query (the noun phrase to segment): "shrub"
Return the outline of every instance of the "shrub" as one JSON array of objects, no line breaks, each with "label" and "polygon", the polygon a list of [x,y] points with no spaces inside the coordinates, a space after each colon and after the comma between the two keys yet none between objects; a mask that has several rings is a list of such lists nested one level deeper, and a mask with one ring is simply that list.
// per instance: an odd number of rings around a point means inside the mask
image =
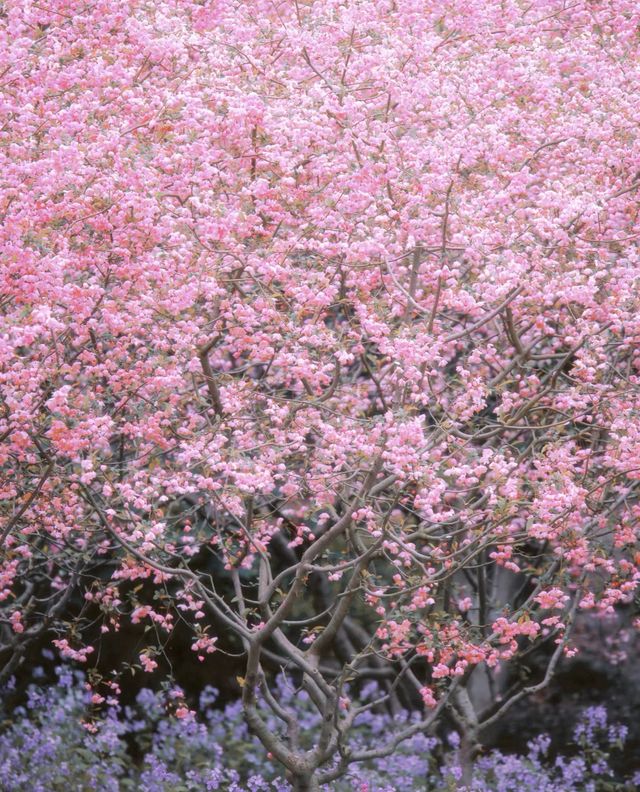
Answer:
[{"label": "shrub", "polygon": [[[31,685],[26,703],[3,715],[0,739],[0,786],[12,792],[85,792],[121,792],[196,792],[214,790],[225,792],[287,792],[291,788],[244,723],[240,701],[216,708],[217,691],[208,687],[201,695],[197,714],[185,711],[180,690],[141,691],[134,705],[122,707],[108,700],[99,716],[95,711],[95,699],[82,674],[61,668],[56,686]],[[588,708],[574,730],[573,754],[551,755],[549,738],[541,736],[531,742],[526,755],[518,756],[492,751],[476,760],[470,792],[591,792],[630,789],[640,781],[640,775],[625,782],[615,778],[609,762],[611,752],[624,747],[626,727],[609,723],[604,707]],[[376,759],[352,768],[350,775],[326,788],[340,792],[441,792],[464,789],[458,759],[459,737],[454,731],[444,740],[418,733],[389,757]],[[367,712],[355,723],[356,741],[366,745],[374,744],[394,728],[418,716],[405,711],[392,718],[387,714]],[[317,714],[306,700],[306,695],[281,678],[277,681],[280,698],[285,702],[297,695],[304,715],[299,726],[310,734],[319,726]],[[376,695],[374,686],[363,692],[364,697]],[[269,727],[279,728],[274,720]]]}]

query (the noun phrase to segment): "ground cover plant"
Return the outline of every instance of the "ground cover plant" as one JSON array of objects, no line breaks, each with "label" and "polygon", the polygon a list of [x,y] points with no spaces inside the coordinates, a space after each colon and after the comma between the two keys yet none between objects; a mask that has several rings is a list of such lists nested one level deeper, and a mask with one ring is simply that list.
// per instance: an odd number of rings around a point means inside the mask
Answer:
[{"label": "ground cover plant", "polygon": [[[62,658],[84,666],[97,703],[118,694],[113,670],[166,677],[169,638],[181,629],[205,670],[234,657],[242,718],[296,792],[342,782],[355,767],[385,758],[452,718],[459,735],[460,785],[472,783],[486,731],[548,684],[563,658],[577,652],[571,633],[578,619],[626,609],[633,619],[640,569],[638,538],[640,448],[638,250],[640,8],[635,0],[441,0],[96,0],[0,1],[0,483],[4,519],[0,532],[0,683],[28,672],[34,648],[47,641]],[[380,707],[419,714],[363,741],[357,721]],[[317,714],[312,726],[302,726],[299,698],[280,701],[276,680],[284,672]],[[141,631],[135,657],[114,657],[111,648],[129,627]],[[379,684],[377,699],[357,698],[371,679]]]},{"label": "ground cover plant", "polygon": [[[16,792],[55,792],[61,790],[108,792],[181,792],[206,790],[291,792],[291,784],[279,778],[277,764],[251,735],[244,720],[241,701],[217,708],[217,691],[207,688],[200,697],[198,718],[176,718],[183,694],[174,688],[159,694],[143,688],[134,704],[121,708],[115,700],[98,719],[85,676],[60,668],[58,682],[53,685],[34,684],[29,689],[26,702],[9,713],[3,711],[3,732],[0,736],[0,784]],[[603,707],[586,708],[561,754],[550,752],[550,740],[544,735],[530,742],[525,755],[504,755],[497,751],[488,752],[477,762],[468,787],[461,787],[460,736],[454,730],[443,740],[418,734],[403,743],[391,758],[375,759],[353,767],[341,780],[324,788],[338,792],[394,792],[398,790],[429,792],[466,789],[481,792],[594,792],[598,790],[631,790],[640,780],[639,772],[624,779],[613,770],[609,759],[624,750],[627,728],[610,722]],[[366,746],[402,721],[409,725],[420,714],[405,711],[392,716],[387,713],[365,713],[354,726],[354,739]],[[320,717],[304,692],[297,703],[305,727],[316,728]],[[288,680],[280,677],[275,684],[280,700],[291,706],[298,693]],[[374,682],[365,693],[365,698],[380,695]],[[275,731],[281,727],[273,715],[268,724]]]}]

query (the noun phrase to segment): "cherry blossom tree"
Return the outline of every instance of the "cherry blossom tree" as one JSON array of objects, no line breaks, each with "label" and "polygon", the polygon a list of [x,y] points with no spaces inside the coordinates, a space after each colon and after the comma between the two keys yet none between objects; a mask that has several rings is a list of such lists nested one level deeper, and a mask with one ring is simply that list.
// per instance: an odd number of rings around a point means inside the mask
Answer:
[{"label": "cherry blossom tree", "polygon": [[[31,640],[49,633],[62,656],[90,665],[100,642],[89,639],[87,612],[98,613],[103,634],[128,621],[154,627],[139,662],[151,674],[164,635],[186,622],[203,663],[232,646],[243,655],[242,698],[247,723],[299,791],[338,779],[353,763],[384,754],[449,713],[458,725],[467,768],[483,731],[526,695],[543,687],[571,646],[571,626],[581,610],[603,615],[632,600],[640,578],[638,535],[640,459],[638,190],[640,186],[640,8],[635,0],[230,0],[6,0],[0,4],[0,308],[0,460],[5,520],[0,533],[0,675],[13,674]],[[424,708],[424,717],[365,750],[350,747],[350,727],[365,708],[394,705],[400,697]],[[322,729],[305,735],[292,705],[282,706],[271,687],[271,669],[281,668],[307,692],[322,717]],[[382,684],[378,701],[359,706],[350,690],[371,677]],[[526,676],[523,660],[538,648],[547,649],[544,676]],[[267,727],[267,710],[282,720],[280,733]],[[513,685],[504,683],[508,669],[521,668]]]}]

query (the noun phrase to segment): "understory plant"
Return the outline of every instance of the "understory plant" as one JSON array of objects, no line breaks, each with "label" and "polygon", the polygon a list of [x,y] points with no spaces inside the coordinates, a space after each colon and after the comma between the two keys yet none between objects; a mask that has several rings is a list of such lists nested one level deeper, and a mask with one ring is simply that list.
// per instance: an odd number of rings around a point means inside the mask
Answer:
[{"label": "understory plant", "polygon": [[[246,727],[240,701],[217,707],[217,691],[210,688],[202,692],[196,712],[186,708],[181,690],[173,688],[160,692],[142,689],[133,705],[121,707],[116,700],[101,703],[99,710],[83,674],[60,668],[57,685],[31,684],[25,702],[11,712],[1,711],[0,742],[0,787],[11,792],[124,792],[199,792],[206,789],[228,792],[289,792],[292,786]],[[573,738],[559,753],[550,749],[550,739],[543,734],[530,742],[526,755],[507,755],[493,749],[476,758],[471,783],[464,784],[459,759],[460,735],[453,730],[441,738],[418,733],[404,743],[392,757],[372,760],[353,766],[347,777],[324,788],[329,792],[444,792],[464,789],[477,792],[591,792],[632,789],[634,783],[640,783],[640,773],[624,781],[613,772],[610,761],[612,753],[624,749],[627,727],[609,723],[603,706],[587,708],[573,731]],[[369,712],[354,725],[356,742],[374,745],[400,724],[414,722],[420,715],[406,711],[394,714]],[[296,690],[288,679],[277,680],[277,691],[284,704],[300,697],[304,726],[311,729],[320,727],[318,716],[304,691]],[[380,693],[373,685],[363,696],[376,696]],[[273,718],[269,728],[278,729],[277,719]]]}]

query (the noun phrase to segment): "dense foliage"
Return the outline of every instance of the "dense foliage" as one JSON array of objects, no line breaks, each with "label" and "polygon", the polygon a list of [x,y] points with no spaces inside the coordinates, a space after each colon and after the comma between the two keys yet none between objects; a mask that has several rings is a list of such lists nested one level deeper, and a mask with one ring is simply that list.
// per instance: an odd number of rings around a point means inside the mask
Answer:
[{"label": "dense foliage", "polygon": [[[639,7],[636,0],[474,0],[95,0],[6,0],[0,4],[0,469],[5,521],[0,532],[0,680],[20,669],[31,643],[50,637],[62,657],[92,666],[107,637],[132,624],[146,630],[137,663],[152,674],[176,625],[187,626],[195,655],[208,664],[218,650],[242,656],[242,709],[250,728],[300,791],[336,781],[357,764],[393,753],[448,712],[460,728],[463,781],[469,782],[483,731],[548,680],[566,652],[578,610],[602,614],[632,603],[640,578],[637,486],[640,475],[638,189],[640,185]],[[363,745],[354,735],[355,722],[371,708],[405,702],[422,714]],[[318,715],[318,728],[300,729],[297,699],[283,706],[272,691],[276,669],[284,669],[305,689]],[[380,703],[352,704],[347,689],[373,678],[381,681]],[[532,648],[547,660],[539,674],[527,671]],[[99,698],[114,692],[96,674],[91,681]]]}]

